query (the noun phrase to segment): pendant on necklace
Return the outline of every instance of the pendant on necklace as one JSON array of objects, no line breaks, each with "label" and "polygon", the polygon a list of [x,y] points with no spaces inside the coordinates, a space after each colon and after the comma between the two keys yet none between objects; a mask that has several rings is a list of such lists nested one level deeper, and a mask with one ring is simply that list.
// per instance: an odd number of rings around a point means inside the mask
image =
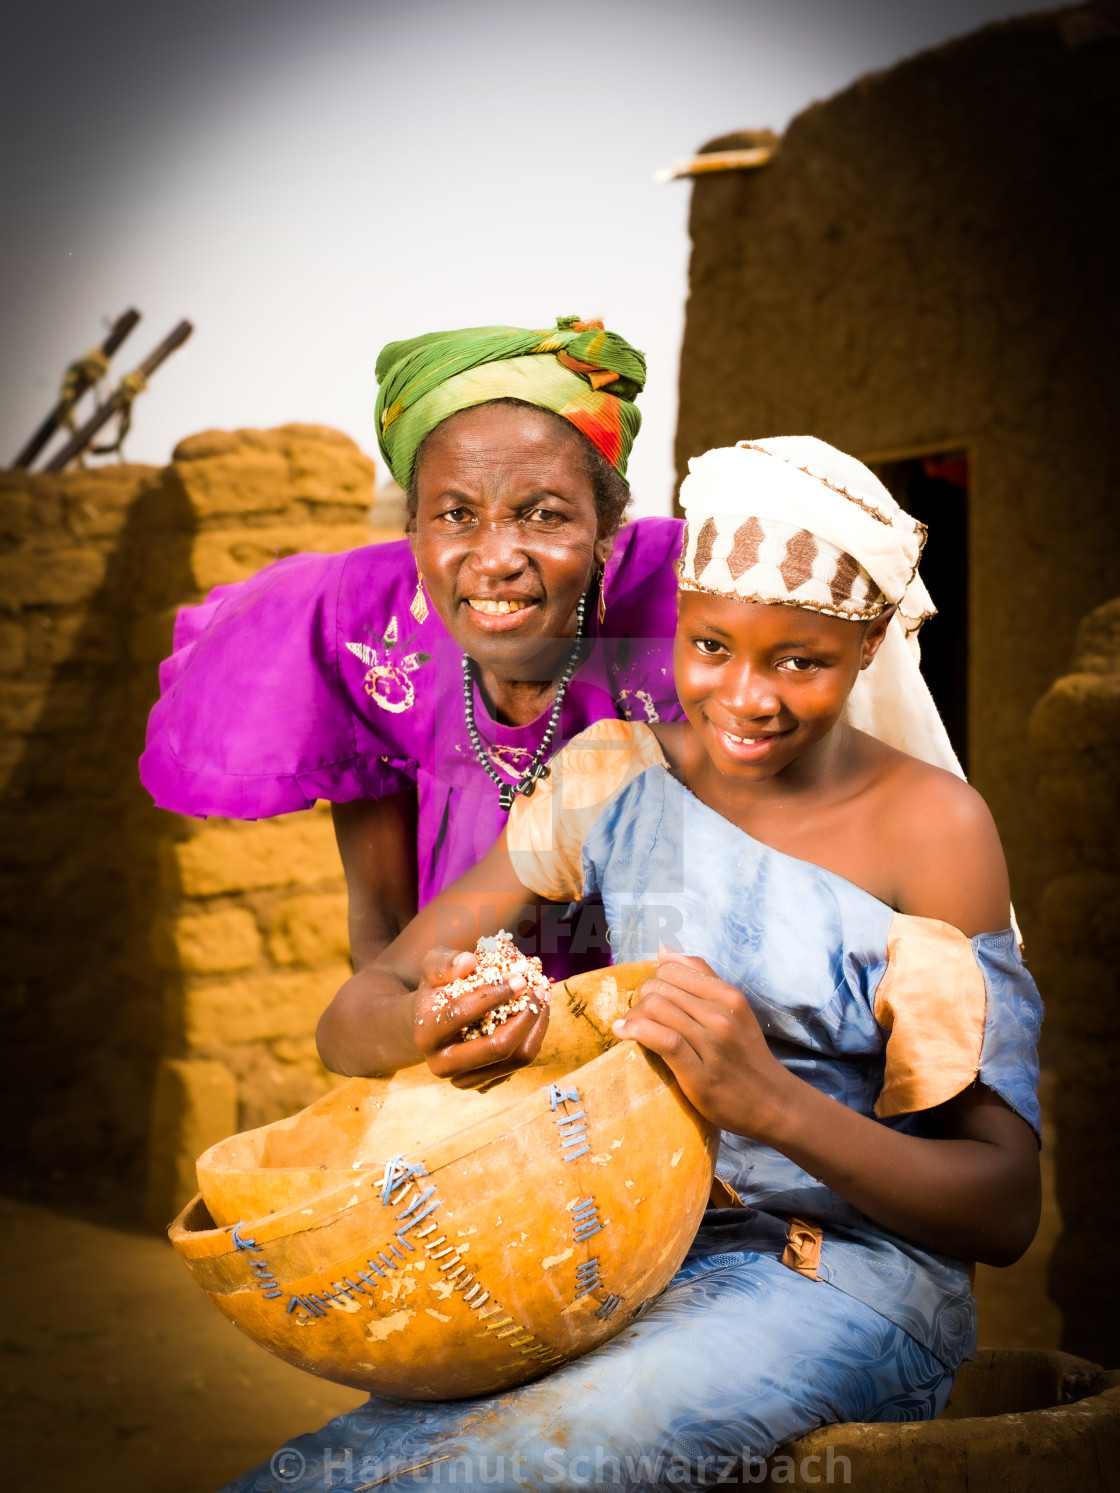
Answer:
[{"label": "pendant on necklace", "polygon": [[499,800],[500,806],[503,811],[508,813],[512,808],[513,802],[516,795],[516,789],[513,785],[505,784],[501,786],[499,793]]},{"label": "pendant on necklace", "polygon": [[531,772],[532,779],[547,779],[550,775],[550,768],[546,763],[542,762],[534,767]]}]

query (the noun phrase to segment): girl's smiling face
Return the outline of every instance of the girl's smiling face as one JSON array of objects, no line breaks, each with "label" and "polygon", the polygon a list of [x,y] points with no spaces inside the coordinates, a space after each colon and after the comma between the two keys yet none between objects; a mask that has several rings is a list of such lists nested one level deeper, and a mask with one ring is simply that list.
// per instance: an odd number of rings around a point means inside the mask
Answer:
[{"label": "girl's smiling face", "polygon": [[873,660],[894,610],[890,608],[868,625],[786,605],[750,602],[699,592],[681,591],[673,665],[678,696],[691,726],[715,768],[723,775],[748,783],[773,778],[821,741],[836,724],[859,671]]}]

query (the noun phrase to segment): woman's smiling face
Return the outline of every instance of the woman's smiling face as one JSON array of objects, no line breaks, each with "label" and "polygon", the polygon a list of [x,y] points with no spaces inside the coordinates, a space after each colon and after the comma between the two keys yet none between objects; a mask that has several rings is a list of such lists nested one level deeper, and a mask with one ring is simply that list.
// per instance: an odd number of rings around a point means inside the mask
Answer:
[{"label": "woman's smiling face", "polygon": [[858,673],[876,654],[893,608],[868,626],[793,606],[748,602],[699,592],[681,591],[673,662],[677,692],[687,717],[713,765],[722,775],[745,782],[771,779],[824,738],[838,720]]},{"label": "woman's smiling face", "polygon": [[542,411],[506,404],[490,404],[462,411],[443,422],[424,443],[416,471],[416,515],[412,546],[431,601],[454,640],[479,664],[501,676],[544,677],[532,671],[552,663],[551,640],[573,637],[578,603],[596,567],[608,558],[613,540],[600,532],[592,480],[581,452],[582,437]]}]

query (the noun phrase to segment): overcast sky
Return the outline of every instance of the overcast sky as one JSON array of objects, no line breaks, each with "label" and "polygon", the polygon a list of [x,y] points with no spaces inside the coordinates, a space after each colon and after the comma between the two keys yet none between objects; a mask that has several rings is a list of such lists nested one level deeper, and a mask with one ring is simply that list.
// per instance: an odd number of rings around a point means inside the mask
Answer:
[{"label": "overcast sky", "polygon": [[0,75],[0,342],[4,350],[0,460],[10,460],[50,405],[65,363],[102,337],[103,322],[134,304],[145,317],[115,362],[115,376],[135,365],[184,315],[196,324],[195,337],[163,367],[136,407],[129,457],[163,463],[179,438],[198,429],[304,421],[336,425],[375,454],[373,364],[383,342],[442,327],[504,322],[545,327],[558,313],[600,317],[648,353],[650,372],[631,475],[640,512],[669,510],[677,365],[687,289],[687,182],[656,186],[653,172],[717,134],[745,126],[781,129],[809,103],[923,48],[1034,7],[1007,0],[563,0],[410,0],[105,0],[98,5],[25,0],[7,12]]}]

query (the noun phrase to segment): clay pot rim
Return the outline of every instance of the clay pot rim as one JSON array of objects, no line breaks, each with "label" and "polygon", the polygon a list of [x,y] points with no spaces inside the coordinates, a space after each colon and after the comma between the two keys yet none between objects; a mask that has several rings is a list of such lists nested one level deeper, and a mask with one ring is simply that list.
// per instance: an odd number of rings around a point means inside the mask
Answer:
[{"label": "clay pot rim", "polygon": [[818,1427],[784,1448],[806,1446],[811,1439],[827,1435],[832,1438],[835,1452],[842,1453],[850,1449],[837,1438],[839,1433],[851,1430],[858,1433],[877,1432],[913,1439],[926,1439],[971,1446],[975,1439],[977,1426],[985,1426],[1020,1436],[1033,1428],[1053,1423],[1055,1418],[1072,1419],[1103,1409],[1120,1422],[1120,1370],[1101,1371],[1089,1394],[1069,1402],[1020,1411],[1006,1411],[995,1414],[911,1422],[839,1422]]}]

